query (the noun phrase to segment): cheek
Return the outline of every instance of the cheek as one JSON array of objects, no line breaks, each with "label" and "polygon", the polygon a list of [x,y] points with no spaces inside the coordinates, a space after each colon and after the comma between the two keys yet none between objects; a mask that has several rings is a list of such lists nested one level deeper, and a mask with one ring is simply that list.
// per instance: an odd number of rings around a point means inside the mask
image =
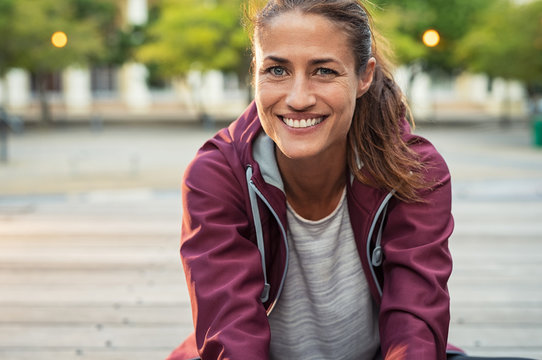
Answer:
[{"label": "cheek", "polygon": [[257,106],[260,119],[266,133],[271,136],[271,132],[272,128],[277,126],[275,114],[280,110],[281,99],[282,97],[280,87],[275,84],[262,83],[256,84],[255,95],[255,101]]},{"label": "cheek", "polygon": [[327,91],[327,99],[331,106],[339,113],[343,114],[343,116],[352,116],[354,112],[356,104],[356,93],[351,87],[347,86],[336,87],[335,91]]},{"label": "cheek", "polygon": [[356,103],[356,94],[352,92],[349,88],[348,91],[339,91],[335,92],[332,96],[328,97],[330,105],[333,107],[337,115],[337,132],[346,135],[350,129],[352,123],[352,119],[355,111]]},{"label": "cheek", "polygon": [[267,117],[266,112],[269,111],[270,98],[269,93],[266,89],[261,87],[262,86],[256,86],[255,93],[255,100],[257,107],[259,116],[262,123],[266,122]]},{"label": "cheek", "polygon": [[268,106],[273,104],[277,101],[280,96],[280,87],[275,84],[271,84],[267,82],[256,83],[255,94],[255,98],[257,102],[261,105]]},{"label": "cheek", "polygon": [[256,84],[255,93],[255,99],[261,124],[265,133],[273,139],[275,138],[274,134],[275,132],[273,129],[274,125],[273,106],[276,102],[276,96],[275,92],[272,87],[259,84]]}]

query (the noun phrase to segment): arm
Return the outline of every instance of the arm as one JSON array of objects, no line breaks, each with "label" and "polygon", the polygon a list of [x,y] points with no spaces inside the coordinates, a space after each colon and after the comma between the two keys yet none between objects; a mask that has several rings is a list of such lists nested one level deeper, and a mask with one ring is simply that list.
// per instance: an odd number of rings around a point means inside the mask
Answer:
[{"label": "arm", "polygon": [[[431,147],[429,153],[423,161],[427,164],[427,179],[434,182],[434,186],[421,192],[425,203],[408,204],[397,201],[390,205],[387,222],[383,236],[383,248],[385,256],[383,267],[384,284],[380,315],[380,330],[383,350],[385,354],[390,347],[406,345],[405,359],[445,359],[445,350],[447,341],[449,322],[449,297],[447,287],[447,282],[452,270],[452,261],[448,248],[448,239],[453,229],[453,219],[451,213],[451,187],[449,171],[440,155]],[[423,146],[431,146],[422,141]]]},{"label": "arm", "polygon": [[182,190],[183,206],[181,245],[181,255],[190,295],[198,350],[202,359],[267,359],[270,335],[265,308],[260,301],[263,284],[260,255],[256,246],[250,239],[252,232],[246,212],[246,185],[235,176],[232,167],[240,164],[231,165],[217,149],[208,144],[199,153],[185,173]]}]

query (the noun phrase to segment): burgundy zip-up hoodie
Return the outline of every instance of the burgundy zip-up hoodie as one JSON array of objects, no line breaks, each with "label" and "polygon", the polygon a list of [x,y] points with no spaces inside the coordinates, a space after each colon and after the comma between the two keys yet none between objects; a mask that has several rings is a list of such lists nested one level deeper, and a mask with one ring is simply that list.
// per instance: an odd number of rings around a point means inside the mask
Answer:
[{"label": "burgundy zip-up hoodie", "polygon": [[[266,182],[253,153],[255,140],[263,132],[254,102],[238,119],[203,145],[185,172],[182,187],[183,204],[181,246],[181,256],[190,295],[195,332],[169,356],[170,360],[198,358],[247,360],[269,359],[270,330],[267,316],[279,298],[287,268],[286,215],[286,198],[279,186]],[[371,187],[354,180],[347,184],[347,198],[350,217],[362,266],[375,302],[379,305],[379,326],[382,353],[387,354],[390,349],[406,345],[405,360],[445,360],[449,321],[449,299],[447,284],[452,268],[452,262],[448,247],[448,239],[453,230],[450,175],[444,160],[427,140],[411,134],[406,124],[403,136],[426,166],[427,178],[434,185],[422,191],[423,203],[404,203],[393,197],[386,191]],[[376,267],[371,265],[371,257],[380,221],[378,217],[383,205],[387,205],[387,214],[381,231],[382,263]],[[250,185],[258,195],[257,206],[260,222],[255,226],[249,191]],[[257,227],[263,236],[263,249],[257,247]],[[270,285],[267,299],[262,297],[265,282]],[[252,174],[247,178],[248,167]],[[265,273],[262,267],[265,260]]]}]

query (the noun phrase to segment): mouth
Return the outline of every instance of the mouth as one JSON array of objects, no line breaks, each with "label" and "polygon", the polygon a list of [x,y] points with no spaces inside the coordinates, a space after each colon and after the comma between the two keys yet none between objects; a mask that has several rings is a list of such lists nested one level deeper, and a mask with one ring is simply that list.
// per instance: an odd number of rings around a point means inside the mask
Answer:
[{"label": "mouth", "polygon": [[294,119],[282,116],[280,117],[283,123],[290,127],[295,128],[307,128],[315,126],[321,123],[325,118],[324,116],[307,118],[305,119]]}]

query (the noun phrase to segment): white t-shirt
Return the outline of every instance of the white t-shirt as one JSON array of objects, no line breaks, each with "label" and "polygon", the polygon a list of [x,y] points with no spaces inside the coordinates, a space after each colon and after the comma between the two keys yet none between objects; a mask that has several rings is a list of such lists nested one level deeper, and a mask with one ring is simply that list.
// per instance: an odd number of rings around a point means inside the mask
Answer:
[{"label": "white t-shirt", "polygon": [[270,355],[272,360],[301,359],[342,359],[373,359],[378,351],[380,344],[378,329],[378,310],[372,299],[357,250],[349,217],[345,188],[338,206],[331,214],[321,220],[313,221],[302,218],[289,205],[287,210],[289,258],[288,267],[284,288],[276,306],[269,316],[271,335]]}]

